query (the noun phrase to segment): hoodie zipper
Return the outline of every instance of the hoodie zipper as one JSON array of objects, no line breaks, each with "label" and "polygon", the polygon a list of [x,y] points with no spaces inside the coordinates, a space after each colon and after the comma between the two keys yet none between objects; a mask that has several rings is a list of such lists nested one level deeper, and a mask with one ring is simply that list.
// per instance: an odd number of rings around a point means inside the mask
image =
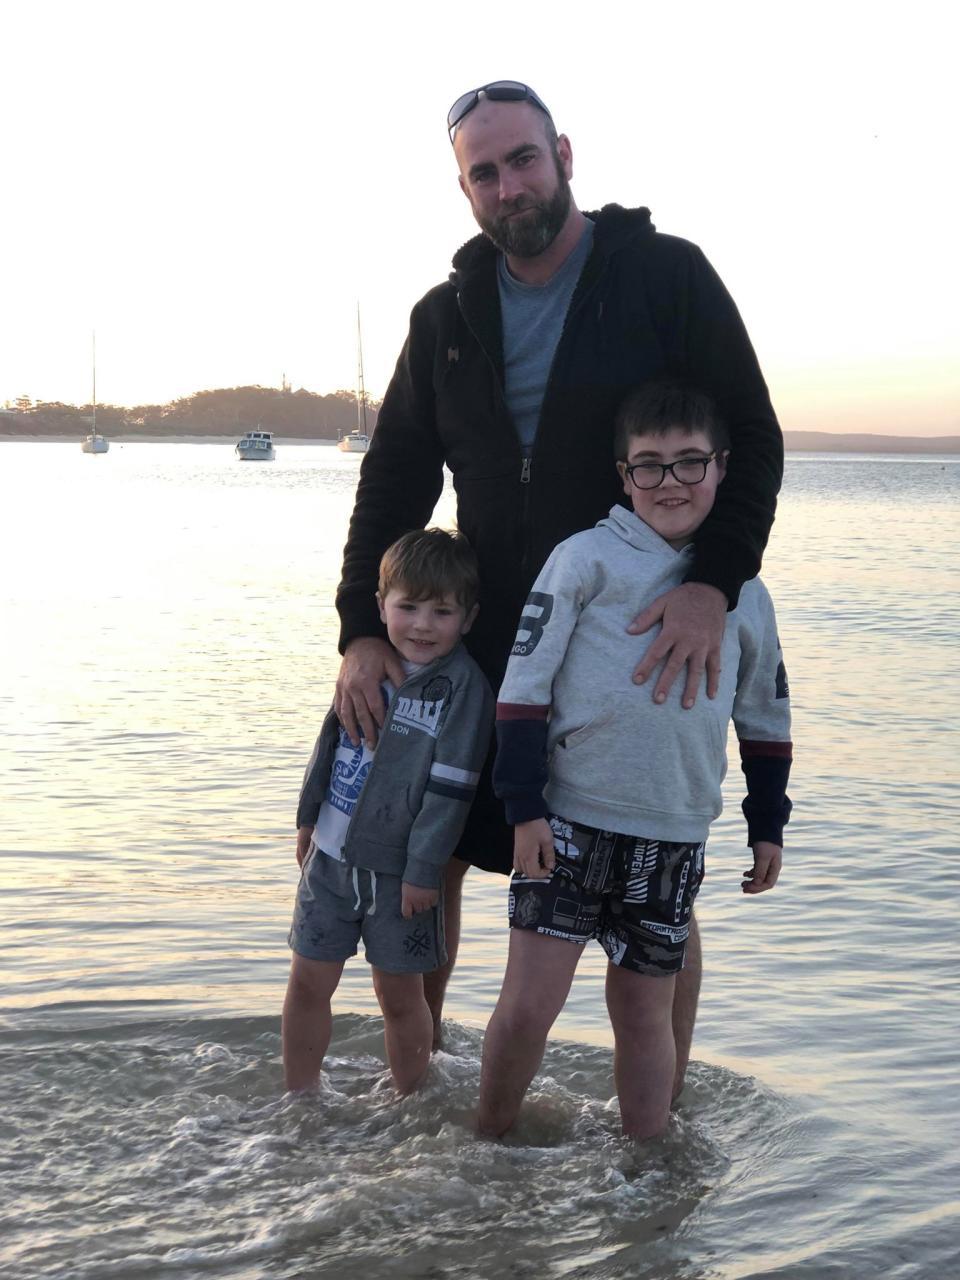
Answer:
[{"label": "hoodie zipper", "polygon": [[[532,547],[531,490],[533,456],[536,452],[540,425],[534,438],[532,455],[522,458],[519,478],[521,489],[520,527],[521,531],[521,574],[529,578]],[[554,372],[570,319],[582,310],[599,284],[605,270],[605,263],[588,287],[567,313],[549,370],[540,413],[541,418],[550,393]],[[461,292],[457,289],[457,303],[459,312],[469,332],[484,356],[490,368],[501,406],[509,417],[509,410],[499,372],[488,350],[480,340],[466,312]]]},{"label": "hoodie zipper", "polygon": [[[484,356],[490,368],[500,405],[509,418],[509,407],[506,402],[505,393],[497,367],[488,350],[479,338],[466,313],[461,294],[458,289],[457,294],[458,309],[466,327]],[[529,483],[529,459],[522,459],[520,480],[523,484]]]}]

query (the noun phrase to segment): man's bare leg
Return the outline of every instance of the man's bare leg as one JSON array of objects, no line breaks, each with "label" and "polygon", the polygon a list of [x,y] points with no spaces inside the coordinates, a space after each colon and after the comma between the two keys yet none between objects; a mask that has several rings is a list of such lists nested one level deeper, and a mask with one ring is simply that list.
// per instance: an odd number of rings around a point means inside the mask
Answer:
[{"label": "man's bare leg", "polygon": [[511,929],[507,967],[500,996],[484,1036],[477,1129],[482,1136],[500,1137],[515,1121],[525,1094],[541,1062],[548,1033],[566,1000],[583,947],[565,940],[539,935],[531,931]]},{"label": "man's bare leg", "polygon": [[331,998],[337,987],[345,962],[320,962],[294,954],[283,1008],[282,1025],[282,1044],[286,1088],[293,1091],[307,1089],[317,1084],[332,1032]]},{"label": "man's bare leg", "polygon": [[614,1072],[624,1135],[642,1140],[664,1132],[668,1122],[676,1059],[675,1044],[671,1018],[675,981],[672,975],[660,977],[640,974],[609,963],[607,971],[606,1000],[615,1039]]},{"label": "man's bare leg", "polygon": [[444,927],[445,943],[448,957],[446,964],[424,976],[424,993],[433,1021],[432,1049],[436,1050],[441,1047],[441,1023],[445,991],[457,957],[460,937],[462,889],[464,878],[471,865],[455,857],[451,857],[444,872]]},{"label": "man's bare leg", "polygon": [[423,993],[422,975],[389,973],[373,967],[374,988],[383,1014],[386,1056],[396,1090],[404,1095],[413,1091],[422,1083],[429,1066],[432,1031],[432,1020]]},{"label": "man's bare leg", "polygon": [[691,914],[689,934],[685,950],[684,967],[676,977],[672,1015],[673,1032],[676,1046],[676,1065],[672,1097],[675,1102],[683,1089],[686,1070],[689,1062],[702,973],[702,956],[700,935],[695,916]]}]

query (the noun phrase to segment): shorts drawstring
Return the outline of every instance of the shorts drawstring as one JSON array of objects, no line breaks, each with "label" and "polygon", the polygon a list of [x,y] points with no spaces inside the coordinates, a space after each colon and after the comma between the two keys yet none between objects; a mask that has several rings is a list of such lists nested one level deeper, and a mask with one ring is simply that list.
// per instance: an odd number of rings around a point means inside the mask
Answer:
[{"label": "shorts drawstring", "polygon": [[[352,872],[352,882],[356,898],[354,905],[354,910],[358,912],[361,908],[361,894],[359,880],[359,869],[355,865]],[[371,870],[368,873],[370,877],[371,885],[371,905],[369,911],[365,914],[370,915],[375,914],[376,908],[376,889],[377,883],[376,872]]]}]

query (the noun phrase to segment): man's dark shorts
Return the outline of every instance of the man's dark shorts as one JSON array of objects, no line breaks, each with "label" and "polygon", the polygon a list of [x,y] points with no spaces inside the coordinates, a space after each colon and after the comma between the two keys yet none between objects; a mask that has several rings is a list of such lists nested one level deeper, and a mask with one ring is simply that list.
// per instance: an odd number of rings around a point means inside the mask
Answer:
[{"label": "man's dark shorts", "polygon": [[693,904],[704,875],[704,845],[653,840],[594,829],[550,814],[549,819],[555,838],[556,865],[550,879],[536,880],[514,873],[509,896],[509,926],[582,944],[596,937],[612,963],[641,974],[664,977],[681,971]]}]

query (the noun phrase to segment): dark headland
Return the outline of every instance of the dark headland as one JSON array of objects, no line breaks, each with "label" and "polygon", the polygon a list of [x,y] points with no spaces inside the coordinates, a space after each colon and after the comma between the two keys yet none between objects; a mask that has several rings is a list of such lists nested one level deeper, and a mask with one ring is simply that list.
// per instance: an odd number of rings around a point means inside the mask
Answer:
[{"label": "dark headland", "polygon": [[[115,440],[235,440],[247,430],[259,427],[273,432],[278,439],[305,443],[330,442],[357,427],[358,418],[366,419],[367,431],[374,431],[380,402],[367,396],[364,413],[358,414],[357,397],[351,390],[320,394],[284,385],[281,389],[250,386],[202,391],[166,404],[144,404],[130,408],[107,404],[97,404],[96,421],[99,432]],[[93,406],[31,400],[25,396],[0,408],[0,440],[68,440],[82,438],[91,429]],[[786,428],[784,434],[786,450],[796,452],[895,453],[904,454],[960,454],[960,435],[924,437],[797,430]]]}]

